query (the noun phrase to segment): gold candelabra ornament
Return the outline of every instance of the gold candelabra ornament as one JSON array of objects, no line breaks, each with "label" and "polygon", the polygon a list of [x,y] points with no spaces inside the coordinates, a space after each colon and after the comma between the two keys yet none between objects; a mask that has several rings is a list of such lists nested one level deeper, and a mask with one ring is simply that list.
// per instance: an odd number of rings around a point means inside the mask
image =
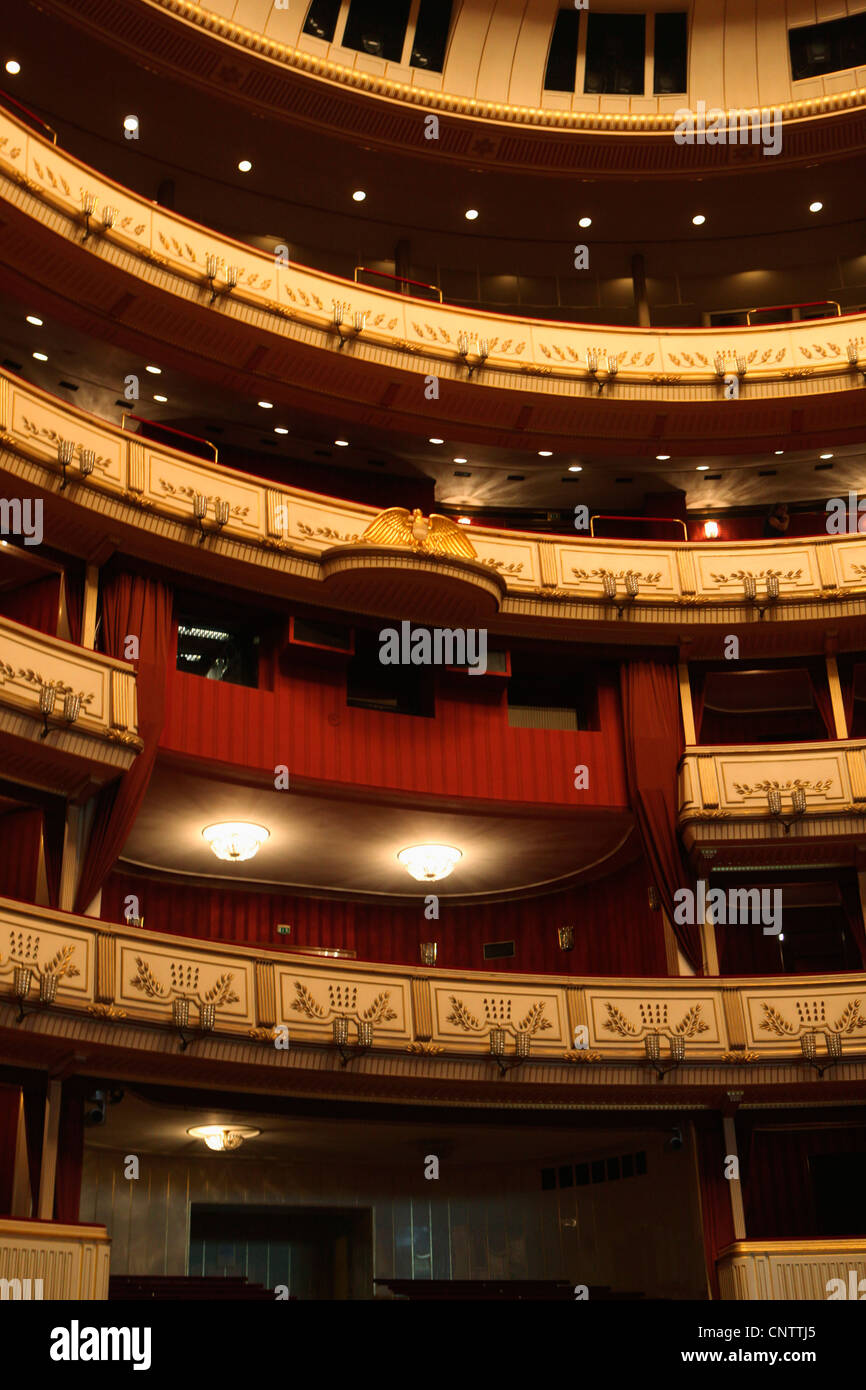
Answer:
[{"label": "gold candelabra ornament", "polygon": [[435,966],[438,952],[438,942],[420,942],[419,951],[422,964],[429,967]]},{"label": "gold candelabra ornament", "polygon": [[84,233],[81,244],[85,244],[89,239],[92,233],[91,224],[91,220],[95,215],[98,199],[95,194],[81,190],[82,208],[82,217],[84,225]]},{"label": "gold candelabra ornament", "polygon": [[523,1031],[517,1031],[515,1039],[515,1059],[508,1064],[503,1061],[506,1054],[507,1038],[506,1028],[496,1025],[490,1028],[489,1037],[490,1054],[497,1065],[501,1076],[521,1065],[530,1055],[531,1040],[530,1033]]},{"label": "gold candelabra ornament", "polygon": [[771,815],[782,823],[785,835],[789,833],[791,826],[804,816],[807,804],[806,790],[801,787],[794,787],[791,793],[793,814],[787,817],[783,815],[782,793],[780,789],[773,787],[767,790],[768,807]]},{"label": "gold candelabra ornament", "polygon": [[818,1073],[819,1077],[823,1077],[824,1073],[836,1065],[842,1058],[842,1035],[834,1031],[828,1031],[824,1035],[828,1055],[830,1060],[820,1065],[817,1059],[817,1034],[813,1031],[807,1031],[800,1036],[800,1043],[803,1060]]},{"label": "gold candelabra ornament", "polygon": [[16,1021],[20,1023],[25,1016],[24,1003],[29,993],[33,974],[32,968],[24,966],[16,966],[13,973],[13,991],[19,1005],[19,1010]]},{"label": "gold candelabra ornament", "polygon": [[[489,355],[489,343],[487,339],[471,339],[467,333],[460,332],[457,339],[457,357],[467,369],[467,380],[471,379],[474,373],[484,365]],[[469,358],[473,351],[472,346],[474,342],[474,349],[475,363],[470,363]]]},{"label": "gold candelabra ornament", "polygon": [[610,387],[616,379],[619,369],[619,364],[617,358],[608,354],[606,358],[606,377],[603,379],[598,379],[597,375],[598,365],[597,367],[598,360],[596,356],[596,366],[597,394],[601,396],[606,386]]},{"label": "gold candelabra ornament", "polygon": [[685,1060],[685,1037],[676,1033],[668,1038],[671,1057],[671,1063],[667,1066],[661,1065],[661,1034],[654,1032],[646,1034],[644,1040],[646,1060],[656,1072],[658,1079],[662,1080],[667,1072],[675,1070]]},{"label": "gold candelabra ornament", "polygon": [[621,600],[617,598],[618,583],[616,576],[606,571],[602,576],[602,588],[605,600],[616,606],[619,620],[623,618],[626,608],[635,601],[639,593],[640,581],[638,575],[630,571],[624,576],[624,585],[626,593],[625,599]]},{"label": "gold candelabra ornament", "polygon": [[[212,306],[219,297],[230,295],[237,285],[240,277],[240,272],[238,266],[227,266],[223,271],[223,264],[222,259],[213,254],[207,254],[206,259],[206,270],[204,282],[211,292],[208,306]],[[218,279],[222,279],[223,283],[220,289],[217,284]]]},{"label": "gold candelabra ornament", "polygon": [[341,1058],[341,1066],[346,1067],[349,1061],[363,1054],[372,1048],[374,1035],[374,1026],[372,1021],[360,1019],[357,1023],[357,1039],[355,1047],[350,1050],[348,1046],[349,1022],[347,1016],[340,1016],[333,1019],[333,1040]]},{"label": "gold candelabra ornament", "polygon": [[557,933],[559,948],[564,952],[572,950],[574,946],[574,925],[568,925],[557,927]]},{"label": "gold candelabra ornament", "polygon": [[332,325],[339,339],[338,351],[342,351],[346,343],[361,336],[366,326],[368,311],[354,311],[352,315],[352,321],[350,325],[345,325],[346,313],[350,306],[344,302],[332,300],[333,314]]},{"label": "gold candelabra ornament", "polygon": [[57,445],[57,458],[62,470],[62,479],[60,491],[64,491],[68,484],[67,470],[73,459],[74,455],[74,442],[63,439],[59,439]]}]

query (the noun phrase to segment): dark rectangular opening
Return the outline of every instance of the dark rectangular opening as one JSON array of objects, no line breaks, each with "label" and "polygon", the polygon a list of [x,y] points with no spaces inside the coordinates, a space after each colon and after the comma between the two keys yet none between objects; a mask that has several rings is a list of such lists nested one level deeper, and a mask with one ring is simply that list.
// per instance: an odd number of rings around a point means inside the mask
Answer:
[{"label": "dark rectangular opening", "polygon": [[655,22],[654,55],[654,94],[686,93],[687,89],[687,66],[688,44],[687,16],[686,12],[656,13]]},{"label": "dark rectangular opening", "polygon": [[432,71],[441,72],[443,68],[452,12],[452,0],[421,0],[411,54],[410,65]]},{"label": "dark rectangular opening", "polygon": [[496,942],[483,944],[483,957],[485,960],[511,957],[515,956],[515,944],[512,940],[508,942]]},{"label": "dark rectangular opening", "polygon": [[435,716],[435,693],[433,672],[430,666],[388,665],[380,661],[380,640],[378,632],[358,630],[356,634],[356,651],[346,669],[346,701],[349,706],[377,710],[384,712],[431,718]]},{"label": "dark rectangular opening", "polygon": [[362,1299],[372,1297],[372,1209],[366,1208],[301,1207],[203,1204],[193,1203],[190,1208],[189,1276],[243,1279],[271,1290],[284,1285],[291,1298],[301,1300]]},{"label": "dark rectangular opening", "polygon": [[553,31],[546,70],[544,84],[546,90],[574,92],[575,84],[579,26],[579,10],[572,9],[559,9]]},{"label": "dark rectangular opening", "polygon": [[810,1155],[809,1164],[816,1214],[816,1236],[821,1237],[858,1237],[866,1234],[866,1188],[863,1183],[864,1157],[862,1153]]},{"label": "dark rectangular opening", "polygon": [[645,34],[646,20],[644,15],[624,14],[599,14],[588,12],[588,18],[585,92],[593,94],[642,94],[644,90]]},{"label": "dark rectangular opening", "polygon": [[574,731],[598,728],[597,693],[592,671],[588,671],[577,657],[562,653],[514,649],[510,652],[511,672],[507,687],[507,714],[509,727]]},{"label": "dark rectangular opening", "polygon": [[410,8],[410,0],[352,0],[343,37],[343,46],[390,61],[399,62],[401,58]]},{"label": "dark rectangular opening", "polygon": [[198,675],[207,679],[254,688],[259,686],[259,657],[260,637],[252,632],[248,624],[235,619],[226,619],[219,613],[205,615],[200,612],[186,612],[179,617],[176,667],[180,671]]},{"label": "dark rectangular opening", "polygon": [[564,1165],[559,1167],[558,1173],[559,1179],[559,1188],[571,1188],[574,1184],[574,1174],[571,1165]]},{"label": "dark rectangular opening", "polygon": [[303,32],[329,42],[333,41],[336,24],[340,9],[340,0],[312,0],[304,25]]},{"label": "dark rectangular opening", "polygon": [[798,81],[856,67],[866,63],[866,12],[847,17],[814,25],[795,28],[789,31],[789,45],[793,80]]}]

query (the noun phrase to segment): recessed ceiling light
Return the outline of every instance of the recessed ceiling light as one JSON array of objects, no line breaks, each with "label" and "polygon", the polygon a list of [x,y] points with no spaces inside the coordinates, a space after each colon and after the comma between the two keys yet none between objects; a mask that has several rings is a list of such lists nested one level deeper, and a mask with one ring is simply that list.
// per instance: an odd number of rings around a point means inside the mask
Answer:
[{"label": "recessed ceiling light", "polygon": [[462,516],[457,518],[457,524],[464,526],[468,526],[472,524],[472,519],[466,516]]},{"label": "recessed ceiling light", "polygon": [[539,450],[537,454],[541,457],[552,457],[552,451],[543,450]]},{"label": "recessed ceiling light", "polygon": [[829,460],[834,457],[833,453],[822,453],[820,456],[821,460]]},{"label": "recessed ceiling light", "polygon": [[708,471],[710,465],[699,465],[696,467],[696,471]]},{"label": "recessed ceiling light", "polygon": [[146,370],[149,374],[160,375],[162,369],[157,366],[153,365],[147,365]]},{"label": "recessed ceiling light", "polygon": [[33,358],[41,362],[47,362],[48,358],[46,354],[39,352],[33,352]]},{"label": "recessed ceiling light", "polygon": [[428,881],[446,878],[463,856],[460,850],[447,845],[426,843],[409,847],[400,851],[397,855],[398,860],[417,881]]},{"label": "recessed ceiling light", "polygon": [[27,315],[26,321],[31,325],[40,327],[43,326],[43,320],[35,315]]},{"label": "recessed ceiling light", "polygon": [[137,132],[139,129],[139,118],[135,115],[128,115],[124,118],[123,125],[125,130],[131,133]]},{"label": "recessed ceiling light", "polygon": [[153,396],[154,402],[163,403],[167,403],[168,399],[165,395],[157,394]]},{"label": "recessed ceiling light", "polygon": [[284,427],[275,427],[275,432],[281,435],[287,435],[289,432],[288,428]]},{"label": "recessed ceiling light", "polygon": [[243,861],[253,858],[261,846],[271,837],[268,829],[257,824],[244,822],[213,823],[202,830],[202,836],[209,845],[217,858],[229,861]]},{"label": "recessed ceiling light", "polygon": [[444,443],[444,439],[436,437],[430,437],[428,442],[435,445],[440,445]]},{"label": "recessed ceiling light", "polygon": [[243,159],[238,164],[238,170],[243,173],[250,172],[252,168],[252,162],[248,159]]},{"label": "recessed ceiling light", "polygon": [[357,202],[361,202],[365,200],[367,195],[365,191],[361,190],[355,190],[352,195],[353,200]]},{"label": "recessed ceiling light", "polygon": [[582,217],[579,221],[579,226],[582,228],[589,228],[592,224],[592,219],[589,217]]},{"label": "recessed ceiling light", "polygon": [[452,461],[457,464],[464,464],[468,462],[467,458],[463,457],[455,457]]},{"label": "recessed ceiling light", "polygon": [[569,472],[576,473],[582,471],[582,465],[571,465],[568,470]]},{"label": "recessed ceiling light", "polygon": [[20,64],[17,60],[11,59],[6,62],[5,66],[6,72],[12,75],[16,75],[20,73]]},{"label": "recessed ceiling light", "polygon": [[658,461],[665,461],[669,460],[671,456],[667,454],[660,454],[655,456]]},{"label": "recessed ceiling light", "polygon": [[785,453],[784,452],[783,450],[778,450],[774,452],[776,456],[781,456]]},{"label": "recessed ceiling light", "polygon": [[809,211],[813,213],[819,213],[823,208],[823,203],[820,201],[813,201],[809,207]]},{"label": "recessed ceiling light", "polygon": [[475,209],[469,209],[464,213],[466,220],[473,221],[477,219],[479,215],[478,211]]},{"label": "recessed ceiling light", "polygon": [[273,409],[273,403],[263,400],[261,400],[257,403],[260,408],[267,409]]},{"label": "recessed ceiling light", "polygon": [[336,446],[341,447],[349,447],[349,441],[338,439],[334,441]]},{"label": "recessed ceiling light", "polygon": [[699,214],[693,217],[692,221],[694,226],[700,226],[704,225],[706,221],[706,218],[704,214]]}]

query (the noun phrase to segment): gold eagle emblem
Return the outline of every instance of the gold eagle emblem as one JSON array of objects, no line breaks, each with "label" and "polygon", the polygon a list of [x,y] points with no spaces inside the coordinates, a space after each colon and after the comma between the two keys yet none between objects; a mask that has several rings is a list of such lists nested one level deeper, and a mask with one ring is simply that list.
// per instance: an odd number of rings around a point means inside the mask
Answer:
[{"label": "gold eagle emblem", "polygon": [[466,559],[476,559],[476,552],[461,527],[451,519],[435,513],[426,518],[417,507],[412,513],[402,507],[392,507],[381,512],[375,517],[361,537],[363,543],[406,548],[432,555],[440,555]]}]

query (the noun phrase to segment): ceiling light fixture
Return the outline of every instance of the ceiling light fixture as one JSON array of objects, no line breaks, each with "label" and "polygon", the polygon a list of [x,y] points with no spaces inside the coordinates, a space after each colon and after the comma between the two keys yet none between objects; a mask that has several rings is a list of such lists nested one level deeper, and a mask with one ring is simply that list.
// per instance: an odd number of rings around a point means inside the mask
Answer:
[{"label": "ceiling light fixture", "polygon": [[257,1137],[262,1133],[259,1129],[243,1125],[231,1126],[198,1126],[188,1129],[187,1133],[192,1137],[202,1139],[210,1150],[218,1152],[232,1151],[238,1149],[246,1139]]},{"label": "ceiling light fixture", "polygon": [[251,172],[252,167],[252,162],[247,159],[243,159],[238,164],[238,170],[243,173]]},{"label": "ceiling light fixture", "polygon": [[334,442],[335,445],[339,447],[349,447],[349,441],[344,440],[340,439],[336,439]]},{"label": "ceiling light fixture", "polygon": [[706,221],[706,218],[704,214],[699,214],[693,217],[692,221],[694,226],[700,226],[704,225]]},{"label": "ceiling light fixture", "polygon": [[126,131],[132,133],[137,133],[139,129],[139,118],[135,115],[127,115],[124,119],[123,126]]},{"label": "ceiling light fixture", "polygon": [[365,200],[367,195],[365,191],[361,190],[355,190],[352,195],[353,200],[357,202],[361,202]]},{"label": "ceiling light fixture", "polygon": [[719,523],[716,521],[711,520],[704,523],[704,534],[707,539],[715,539],[719,537],[720,532]]},{"label": "ceiling light fixture", "polygon": [[473,523],[471,517],[465,516],[461,516],[457,518],[457,524],[464,526],[469,526]]},{"label": "ceiling light fixture", "polygon": [[287,435],[289,432],[288,428],[284,427],[275,427],[274,432],[283,435]]},{"label": "ceiling light fixture", "polygon": [[444,439],[436,437],[430,437],[428,442],[434,445],[440,445],[445,443]]},{"label": "ceiling light fixture", "polygon": [[568,467],[568,471],[574,473],[578,473],[582,471],[582,465],[572,465]]},{"label": "ceiling light fixture", "polygon": [[816,213],[820,212],[823,208],[823,203],[820,201],[815,201],[810,204],[809,209],[810,213]]},{"label": "ceiling light fixture", "polygon": [[33,352],[32,356],[36,360],[42,362],[47,362],[48,358],[46,354],[39,352]]},{"label": "ceiling light fixture", "polygon": [[153,365],[147,365],[145,369],[148,373],[156,375],[162,374],[162,369],[157,366]]},{"label": "ceiling light fixture", "polygon": [[671,456],[667,454],[658,454],[655,458],[659,461],[665,461],[669,460]]},{"label": "ceiling light fixture", "polygon": [[11,59],[6,62],[5,66],[6,72],[12,75],[18,75],[21,70],[20,64],[17,60]]},{"label": "ceiling light fixture", "polygon": [[823,453],[819,456],[821,460],[830,460],[835,456],[831,453]]},{"label": "ceiling light fixture", "polygon": [[452,461],[456,464],[466,464],[468,461],[468,459],[464,457],[454,457]]},{"label": "ceiling light fixture", "polygon": [[155,394],[153,398],[155,402],[162,403],[167,403],[168,399],[165,395]]},{"label": "ceiling light fixture", "polygon": [[708,471],[710,465],[696,465],[696,471]]},{"label": "ceiling light fixture", "polygon": [[477,219],[480,213],[475,209],[469,209],[464,213],[466,220],[473,221]]},{"label": "ceiling light fixture", "polygon": [[260,408],[265,409],[273,409],[273,403],[263,400],[261,400],[257,403]]},{"label": "ceiling light fixture", "polygon": [[579,226],[582,228],[589,228],[592,224],[592,219],[589,217],[582,217],[579,221]]},{"label": "ceiling light fixture", "polygon": [[227,822],[209,825],[202,830],[202,835],[209,845],[217,858],[228,861],[237,862],[253,859],[262,845],[270,838],[270,833],[264,826],[245,822]]},{"label": "ceiling light fixture", "polygon": [[43,320],[35,315],[28,315],[25,321],[33,326],[39,327],[43,326]]},{"label": "ceiling light fixture", "polygon": [[785,453],[784,452],[783,450],[779,450],[775,451],[775,456],[781,456]]},{"label": "ceiling light fixture", "polygon": [[461,851],[453,847],[441,844],[429,843],[405,848],[398,853],[397,859],[405,867],[412,877],[419,881],[433,881],[443,879],[451,874],[455,866],[463,857]]},{"label": "ceiling light fixture", "polygon": [[539,450],[537,454],[541,457],[552,457],[552,451],[544,450]]}]

